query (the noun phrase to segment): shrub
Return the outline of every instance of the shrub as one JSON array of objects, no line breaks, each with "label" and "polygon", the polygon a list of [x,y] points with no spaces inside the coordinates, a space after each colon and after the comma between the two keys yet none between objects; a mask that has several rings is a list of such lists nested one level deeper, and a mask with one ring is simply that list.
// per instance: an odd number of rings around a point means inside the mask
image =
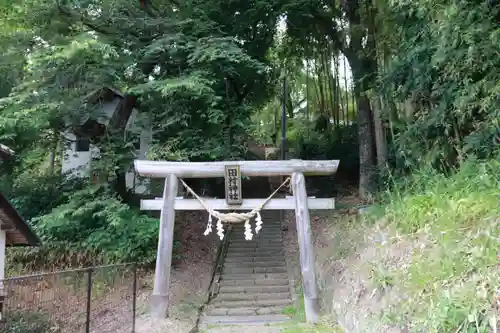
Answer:
[{"label": "shrub", "polygon": [[332,195],[332,188],[339,185],[338,179],[353,181],[357,181],[359,174],[359,158],[357,134],[357,127],[354,125],[349,126],[335,127],[332,131],[328,132],[319,133],[311,129],[296,134],[294,144],[295,154],[296,158],[308,160],[340,160],[339,168],[337,172],[336,181],[331,177],[314,177],[308,178],[307,182],[311,188],[318,189],[319,194],[323,193],[327,195]]},{"label": "shrub", "polygon": [[28,174],[27,172],[23,177],[19,177],[16,181],[10,195],[12,203],[23,218],[29,220],[42,215],[50,213],[52,209],[62,204],[67,203],[71,192],[78,190],[83,188],[85,184],[83,180],[65,175],[56,174],[36,173]]},{"label": "shrub", "polygon": [[53,209],[50,213],[33,219],[34,229],[46,245],[41,249],[32,250],[31,254],[49,251],[62,252],[71,257],[71,252],[87,254],[98,262],[94,263],[111,262],[138,261],[146,263],[154,262],[156,257],[158,226],[158,219],[150,217],[135,210],[118,200],[108,188],[92,186],[75,192],[69,197],[67,202]]},{"label": "shrub", "polygon": [[63,333],[53,325],[52,325],[49,319],[45,316],[41,314],[36,313],[16,312],[11,313],[7,313],[5,318],[5,322],[0,324],[0,333]]},{"label": "shrub", "polygon": [[311,160],[328,159],[341,159],[343,163],[340,166],[341,170],[348,171],[353,168],[357,168],[359,164],[359,158],[357,134],[357,125],[345,126],[337,127],[328,132],[318,132],[313,130],[297,133],[295,140],[295,148],[298,158]]}]

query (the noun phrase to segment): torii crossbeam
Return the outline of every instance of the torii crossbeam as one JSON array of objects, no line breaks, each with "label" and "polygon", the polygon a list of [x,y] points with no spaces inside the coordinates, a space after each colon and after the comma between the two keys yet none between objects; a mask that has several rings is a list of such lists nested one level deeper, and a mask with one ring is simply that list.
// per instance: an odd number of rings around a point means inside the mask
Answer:
[{"label": "torii crossbeam", "polygon": [[[175,162],[136,160],[134,163],[136,172],[142,176],[157,178],[165,178],[163,197],[159,199],[141,201],[141,210],[161,210],[160,220],[159,237],[154,285],[152,300],[152,316],[163,318],[168,317],[169,299],[170,273],[172,256],[175,210],[205,210],[204,203],[213,210],[250,211],[268,201],[262,209],[283,210],[295,209],[303,286],[306,317],[307,321],[313,323],[317,322],[319,317],[319,306],[315,271],[314,266],[314,252],[310,222],[309,209],[334,209],[335,205],[333,198],[308,198],[306,190],[304,175],[333,175],[337,170],[339,161],[335,160],[309,161],[300,160],[268,161],[186,162]],[[224,177],[227,166],[237,166],[243,176],[290,176],[294,196],[283,199],[241,199],[241,204],[233,205],[222,199],[203,199],[203,204],[198,200],[177,197],[179,178],[205,178]],[[261,232],[265,232],[265,224]]]}]

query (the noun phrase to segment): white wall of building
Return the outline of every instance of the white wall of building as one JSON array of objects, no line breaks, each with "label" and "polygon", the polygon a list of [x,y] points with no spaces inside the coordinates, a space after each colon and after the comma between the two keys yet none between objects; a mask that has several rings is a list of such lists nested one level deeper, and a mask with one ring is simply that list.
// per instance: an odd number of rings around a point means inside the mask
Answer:
[{"label": "white wall of building", "polygon": [[65,146],[63,153],[62,170],[63,173],[70,172],[75,175],[81,177],[89,176],[90,168],[90,162],[93,158],[99,154],[99,149],[91,144],[89,151],[76,151],[76,135],[70,132],[66,132],[64,136],[67,143]]},{"label": "white wall of building", "polygon": [[[99,148],[91,144],[88,151],[76,151],[76,135],[67,131],[64,135],[68,143],[64,148],[62,166],[62,173],[69,172],[79,177],[91,177],[91,160],[99,155]],[[152,139],[152,133],[150,126],[144,125],[143,119],[139,119],[137,110],[134,109],[126,127],[127,136],[131,133],[139,133],[140,141],[139,148],[136,152],[136,159],[147,159],[147,154],[149,150]],[[126,188],[133,189],[136,194],[145,194],[149,193],[149,180],[136,175],[132,165],[126,175]]]}]

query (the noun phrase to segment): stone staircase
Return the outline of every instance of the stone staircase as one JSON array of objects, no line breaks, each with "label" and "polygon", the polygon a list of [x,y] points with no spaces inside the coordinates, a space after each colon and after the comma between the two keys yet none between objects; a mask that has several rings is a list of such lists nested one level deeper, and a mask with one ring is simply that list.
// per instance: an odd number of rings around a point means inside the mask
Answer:
[{"label": "stone staircase", "polygon": [[251,324],[281,322],[287,321],[289,317],[282,314],[284,308],[293,303],[292,292],[286,266],[283,244],[281,226],[279,220],[274,212],[266,212],[262,217],[264,222],[262,231],[250,241],[244,240],[244,226],[239,224],[233,226],[228,239],[229,242],[222,269],[222,273],[218,283],[218,291],[206,308],[201,322],[205,324]]}]

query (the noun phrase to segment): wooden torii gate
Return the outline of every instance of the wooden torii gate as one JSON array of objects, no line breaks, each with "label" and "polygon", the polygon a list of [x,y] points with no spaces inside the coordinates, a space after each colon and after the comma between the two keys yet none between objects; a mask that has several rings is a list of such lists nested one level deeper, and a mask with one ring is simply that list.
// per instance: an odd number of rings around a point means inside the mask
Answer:
[{"label": "wooden torii gate", "polygon": [[[314,266],[314,254],[309,209],[334,209],[335,205],[333,198],[308,198],[306,188],[304,175],[333,175],[337,170],[339,161],[335,160],[310,161],[298,160],[272,161],[267,160],[259,161],[196,162],[195,162],[175,162],[138,160],[134,162],[136,172],[142,176],[156,178],[165,178],[163,198],[159,199],[141,201],[141,210],[161,210],[159,232],[159,236],[153,294],[152,299],[152,316],[159,318],[164,318],[168,317],[170,277],[173,243],[175,210],[206,210],[200,200],[177,197],[179,178],[205,178],[226,177],[226,199],[202,199],[213,210],[249,211],[264,203],[266,199],[246,199],[235,197],[233,192],[228,192],[228,184],[227,169],[233,167],[238,171],[239,182],[241,186],[241,176],[290,176],[294,196],[281,199],[270,199],[262,209],[269,210],[295,210],[303,287],[306,318],[309,323],[316,323],[319,316],[319,306],[315,271]],[[261,232],[265,232],[265,221]],[[241,187],[235,191],[241,193]]]}]

